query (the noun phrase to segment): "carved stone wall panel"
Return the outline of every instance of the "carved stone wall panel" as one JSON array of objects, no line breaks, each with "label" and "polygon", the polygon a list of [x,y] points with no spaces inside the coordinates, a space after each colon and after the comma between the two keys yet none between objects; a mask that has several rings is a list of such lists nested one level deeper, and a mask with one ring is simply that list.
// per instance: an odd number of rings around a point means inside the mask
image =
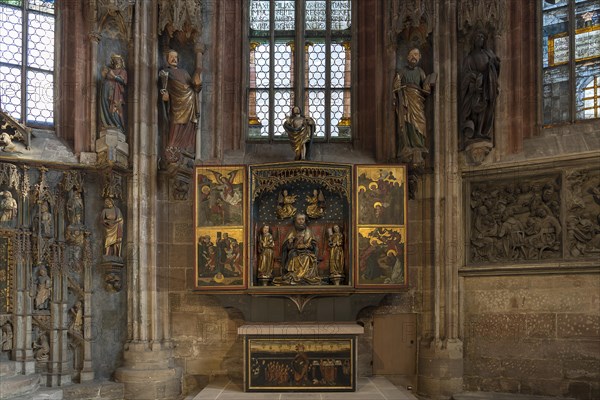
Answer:
[{"label": "carved stone wall panel", "polygon": [[562,258],[563,228],[561,221],[561,175],[557,173],[552,175],[521,177],[514,179],[505,179],[471,182],[466,204],[468,208],[467,227],[468,252],[467,256],[468,264],[511,263],[530,261],[557,260]]},{"label": "carved stone wall panel", "polygon": [[579,259],[585,257],[600,257],[600,169],[574,169],[565,171],[566,181],[566,238],[566,257]]}]

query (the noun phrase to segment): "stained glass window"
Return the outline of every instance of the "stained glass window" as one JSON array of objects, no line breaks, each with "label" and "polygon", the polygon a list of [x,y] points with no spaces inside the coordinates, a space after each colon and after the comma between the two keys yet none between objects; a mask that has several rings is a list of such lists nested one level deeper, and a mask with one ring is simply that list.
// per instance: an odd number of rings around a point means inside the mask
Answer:
[{"label": "stained glass window", "polygon": [[54,122],[54,35],[55,27],[54,0],[0,0],[0,108],[21,122],[31,126],[52,126]]},{"label": "stained glass window", "polygon": [[596,118],[600,118],[600,106],[598,86],[600,79],[600,0],[541,0],[543,17],[542,36],[543,96],[543,123],[547,125]]},{"label": "stained glass window", "polygon": [[345,140],[350,139],[351,115],[351,0],[250,0],[249,35],[248,139],[267,140],[285,139],[285,132],[282,127],[284,119],[294,105],[298,105],[304,114],[313,118],[317,126],[315,134],[318,141]]}]

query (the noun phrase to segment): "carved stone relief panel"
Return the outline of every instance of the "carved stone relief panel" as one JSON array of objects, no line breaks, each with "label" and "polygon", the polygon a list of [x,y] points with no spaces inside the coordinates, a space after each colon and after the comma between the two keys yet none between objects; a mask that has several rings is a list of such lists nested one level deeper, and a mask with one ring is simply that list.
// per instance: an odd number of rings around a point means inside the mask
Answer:
[{"label": "carved stone relief panel", "polygon": [[553,175],[520,178],[507,180],[471,182],[468,201],[468,250],[467,259],[469,264],[501,263],[558,259],[562,258],[562,236],[563,227],[561,221],[561,176],[557,173]]},{"label": "carved stone relief panel", "polygon": [[577,258],[588,257],[600,257],[600,171],[597,169],[587,169],[583,170],[570,170],[566,171],[566,203],[567,257]]}]

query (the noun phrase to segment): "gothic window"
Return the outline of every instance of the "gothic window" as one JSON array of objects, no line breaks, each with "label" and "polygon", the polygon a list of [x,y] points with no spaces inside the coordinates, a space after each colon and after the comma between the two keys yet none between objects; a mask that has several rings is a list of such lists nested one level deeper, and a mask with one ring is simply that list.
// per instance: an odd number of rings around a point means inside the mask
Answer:
[{"label": "gothic window", "polygon": [[45,127],[54,126],[54,35],[55,27],[54,0],[0,0],[0,108],[17,120],[29,126]]},{"label": "gothic window", "polygon": [[543,77],[543,124],[548,125],[589,119],[600,118],[600,0],[541,0],[543,21],[542,25]]},{"label": "gothic window", "polygon": [[262,140],[284,139],[283,121],[293,105],[299,105],[304,114],[316,120],[316,139],[325,141],[346,140],[350,139],[351,112],[351,0],[249,0],[249,53],[248,106],[248,138]]}]

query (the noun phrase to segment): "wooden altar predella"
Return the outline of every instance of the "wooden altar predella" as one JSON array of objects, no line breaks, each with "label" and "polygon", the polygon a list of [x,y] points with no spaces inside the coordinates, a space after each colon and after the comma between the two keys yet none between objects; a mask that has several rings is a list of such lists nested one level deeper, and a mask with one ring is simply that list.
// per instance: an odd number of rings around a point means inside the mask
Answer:
[{"label": "wooden altar predella", "polygon": [[407,287],[406,251],[406,167],[402,165],[346,165],[300,161],[244,166],[225,166],[195,167],[195,229],[197,290],[214,292],[235,290],[256,293],[282,293],[373,292],[388,292]]}]

